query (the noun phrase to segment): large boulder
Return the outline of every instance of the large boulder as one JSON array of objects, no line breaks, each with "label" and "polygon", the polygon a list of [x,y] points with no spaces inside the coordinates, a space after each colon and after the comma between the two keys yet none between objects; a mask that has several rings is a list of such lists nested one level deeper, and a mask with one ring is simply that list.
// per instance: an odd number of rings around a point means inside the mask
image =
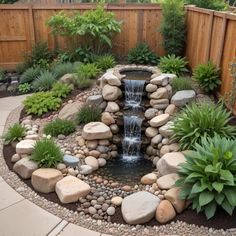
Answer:
[{"label": "large boulder", "polygon": [[99,95],[93,95],[89,96],[86,100],[86,103],[87,105],[98,106],[104,101],[102,95],[98,94]]},{"label": "large boulder", "polygon": [[83,181],[73,176],[67,176],[65,177],[56,183],[56,187],[55,190],[58,197],[62,203],[69,203],[76,202],[78,201],[80,197],[85,197],[89,193],[91,189],[89,185]]},{"label": "large boulder", "polygon": [[61,82],[66,84],[73,85],[75,80],[75,74],[71,74],[69,73],[64,75],[58,80]]},{"label": "large boulder", "polygon": [[13,167],[13,170],[24,179],[29,179],[34,171],[38,169],[38,164],[31,160],[27,157],[25,157],[16,162]]},{"label": "large boulder", "polygon": [[109,127],[103,123],[101,122],[91,122],[87,124],[86,124],[83,129],[82,133],[82,137],[86,140],[91,140],[104,139],[108,139],[112,137],[112,133]]},{"label": "large boulder", "polygon": [[150,83],[156,85],[162,86],[166,86],[168,84],[169,80],[169,78],[167,74],[155,75],[155,74],[150,77],[152,78],[150,82]]},{"label": "large boulder", "polygon": [[16,144],[16,153],[22,155],[20,154],[25,154],[27,155],[32,154],[32,153],[34,149],[34,147],[36,143],[36,141],[34,140],[26,139],[28,140],[23,140]]},{"label": "large boulder", "polygon": [[63,178],[61,171],[51,168],[40,168],[33,172],[32,175],[31,181],[32,185],[36,191],[43,193],[50,193],[55,191],[55,186],[57,182]]},{"label": "large boulder", "polygon": [[159,115],[155,117],[150,120],[150,125],[153,127],[159,127],[167,123],[168,122],[170,117],[169,114],[162,114],[160,115]]},{"label": "large boulder", "polygon": [[184,163],[186,160],[184,155],[180,152],[170,152],[172,153],[167,153],[161,157],[159,161],[158,161],[156,166],[161,176],[173,173],[177,173],[180,167],[179,165],[182,163]]},{"label": "large boulder", "polygon": [[160,223],[166,223],[173,219],[174,217],[175,219],[176,214],[175,210],[173,206],[170,201],[166,200],[163,200],[159,205],[156,210],[156,216],[155,216],[157,221]]},{"label": "large boulder", "polygon": [[102,94],[104,99],[108,101],[112,101],[116,100],[122,96],[122,92],[121,91],[118,87],[107,84],[103,87]]},{"label": "large boulder", "polygon": [[172,174],[168,174],[163,176],[159,178],[158,177],[157,184],[160,189],[169,189],[173,187],[174,187],[176,181],[180,178],[178,174],[174,173],[170,173]]},{"label": "large boulder", "polygon": [[149,221],[154,217],[156,210],[156,209],[160,203],[160,199],[156,196],[148,192],[142,191],[140,191],[132,194],[124,198],[122,202],[121,209],[122,215],[126,223],[131,224],[141,224],[145,223]]},{"label": "large boulder", "polygon": [[194,99],[196,95],[195,91],[193,90],[184,90],[176,92],[174,96],[172,97],[171,102],[173,104],[176,106],[181,107],[194,100]]},{"label": "large boulder", "polygon": [[85,104],[79,101],[74,101],[76,102],[66,104],[60,111],[58,115],[58,118],[61,119],[67,120],[71,120],[75,119],[78,112],[82,107]]},{"label": "large boulder", "polygon": [[115,86],[121,86],[121,82],[119,78],[110,71],[109,71],[105,73],[102,78],[104,80],[110,85]]}]

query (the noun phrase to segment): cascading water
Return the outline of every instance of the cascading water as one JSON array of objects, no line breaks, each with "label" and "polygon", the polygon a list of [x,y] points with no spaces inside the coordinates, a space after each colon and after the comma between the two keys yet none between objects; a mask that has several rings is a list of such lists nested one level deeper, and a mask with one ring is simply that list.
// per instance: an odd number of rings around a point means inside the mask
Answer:
[{"label": "cascading water", "polygon": [[142,119],[136,115],[135,114],[140,106],[142,99],[143,92],[145,81],[146,80],[124,80],[125,88],[125,106],[130,108],[131,109],[133,114],[128,116],[129,115],[124,115],[124,138],[122,143],[123,151],[123,159],[128,161],[132,161],[137,159],[140,157],[141,139],[141,133]]}]

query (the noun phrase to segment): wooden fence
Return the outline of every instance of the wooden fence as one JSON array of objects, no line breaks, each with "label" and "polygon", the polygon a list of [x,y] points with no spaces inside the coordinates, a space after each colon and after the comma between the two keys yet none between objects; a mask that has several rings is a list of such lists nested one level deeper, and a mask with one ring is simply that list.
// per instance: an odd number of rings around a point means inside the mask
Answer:
[{"label": "wooden fence", "polygon": [[[9,69],[14,68],[18,63],[22,61],[24,52],[30,51],[35,42],[46,41],[51,49],[57,46],[64,48],[68,46],[65,38],[53,36],[45,23],[49,17],[62,10],[68,12],[79,11],[81,12],[96,7],[92,4],[14,4],[12,5],[0,5],[0,66]],[[236,14],[220,12],[202,9],[196,7],[186,6],[187,15],[186,19],[187,23],[187,29],[186,56],[192,69],[197,65],[211,60],[221,68],[222,80],[221,93],[223,94],[230,90],[232,79],[230,75],[229,67],[230,63],[236,55]],[[164,55],[164,51],[162,47],[162,38],[158,30],[161,20],[161,9],[159,5],[155,4],[106,4],[106,9],[113,12],[118,20],[123,20],[122,32],[115,37],[113,41],[113,52],[122,55],[126,55],[129,50],[139,42],[147,42],[154,51],[159,55]]]}]

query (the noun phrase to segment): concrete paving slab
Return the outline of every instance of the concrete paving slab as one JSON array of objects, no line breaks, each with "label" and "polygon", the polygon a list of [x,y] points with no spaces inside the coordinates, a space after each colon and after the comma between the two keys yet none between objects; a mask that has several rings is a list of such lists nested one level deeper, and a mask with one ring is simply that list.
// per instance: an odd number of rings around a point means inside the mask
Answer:
[{"label": "concrete paving slab", "polygon": [[5,125],[8,115],[9,117],[10,111],[8,110],[2,110],[0,106],[1,111],[0,112],[0,125],[3,126]]},{"label": "concrete paving slab", "polygon": [[64,227],[69,223],[67,221],[63,220],[47,235],[48,236],[56,236],[64,229],[62,228],[66,228]]},{"label": "concrete paving slab", "polygon": [[4,110],[10,111],[14,109],[23,103],[21,102],[24,101],[27,96],[30,96],[28,95],[22,95],[20,96],[14,96],[2,98],[0,100],[0,109],[1,111]]},{"label": "concrete paving slab", "polygon": [[57,217],[37,206],[27,200],[22,201],[13,205],[1,211],[0,212],[0,236],[44,236],[51,232],[54,227],[58,225],[61,219]]},{"label": "concrete paving slab", "polygon": [[69,223],[71,224],[69,224],[61,231],[62,232],[57,235],[60,236],[71,236],[75,235],[82,236],[100,236],[101,234],[97,232],[86,229],[76,225]]},{"label": "concrete paving slab", "polygon": [[4,181],[1,182],[1,179],[0,182],[0,211],[12,205],[13,204],[18,202],[24,199],[24,197],[23,197],[19,194],[13,189]]},{"label": "concrete paving slab", "polygon": [[0,175],[0,182],[3,182],[4,181],[2,177]]}]

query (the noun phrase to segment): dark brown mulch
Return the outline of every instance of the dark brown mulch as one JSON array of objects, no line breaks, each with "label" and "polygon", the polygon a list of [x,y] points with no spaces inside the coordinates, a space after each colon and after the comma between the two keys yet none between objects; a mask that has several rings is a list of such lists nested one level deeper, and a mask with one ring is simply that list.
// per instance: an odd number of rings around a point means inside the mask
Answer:
[{"label": "dark brown mulch", "polygon": [[[218,211],[214,218],[207,220],[204,214],[198,214],[190,209],[186,209],[183,213],[177,215],[174,221],[183,221],[189,224],[194,224],[196,225],[209,227],[217,229],[223,229],[236,228],[236,212],[235,210],[233,216],[229,216],[227,213],[222,210]],[[70,204],[62,204],[55,193],[46,194],[38,193],[41,196],[52,202],[56,203],[71,210],[76,211],[79,205],[79,203],[75,204],[74,203]],[[11,145],[7,145],[3,147],[3,152],[4,158],[8,167],[12,172],[13,170],[13,165],[10,160],[12,155],[15,153],[15,147],[14,149]],[[125,224],[121,214],[121,209],[117,207],[116,214],[110,219],[115,223],[121,223]],[[152,221],[145,225],[154,226],[159,225],[155,219],[152,220]],[[25,180],[21,178],[21,180],[31,188],[32,188],[31,181],[29,180]]]}]

